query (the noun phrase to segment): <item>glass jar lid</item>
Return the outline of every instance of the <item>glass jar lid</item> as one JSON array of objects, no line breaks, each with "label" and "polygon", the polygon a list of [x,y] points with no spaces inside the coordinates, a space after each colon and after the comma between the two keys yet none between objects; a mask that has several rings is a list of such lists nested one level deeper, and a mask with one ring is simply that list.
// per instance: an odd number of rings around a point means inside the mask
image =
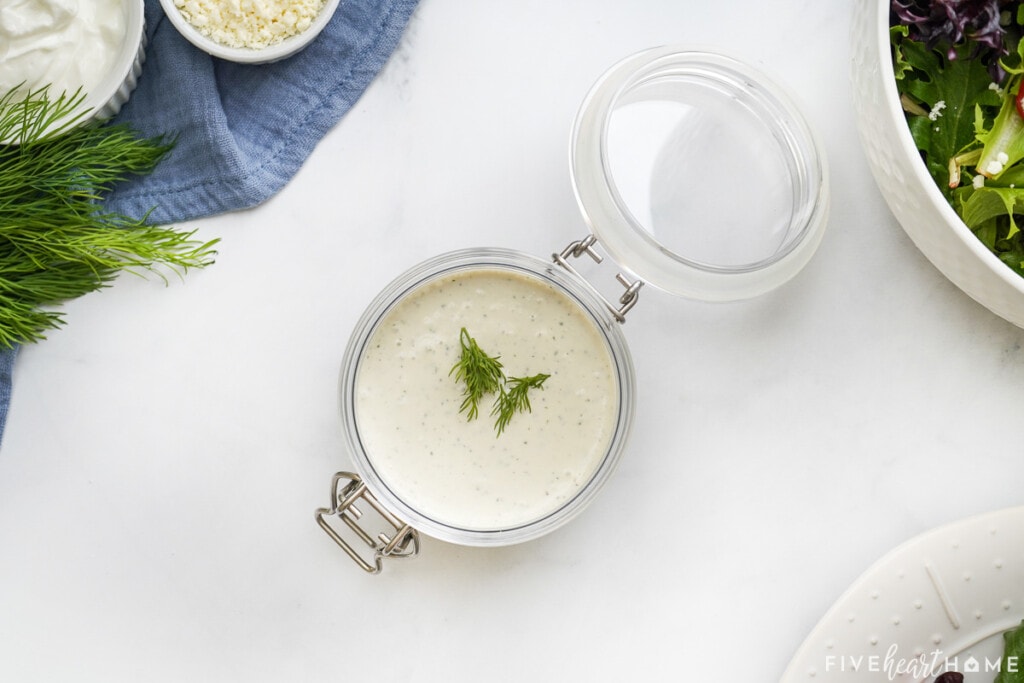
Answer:
[{"label": "glass jar lid", "polygon": [[790,279],[808,262],[821,240],[826,223],[829,199],[826,163],[815,136],[792,101],[765,76],[732,58],[708,52],[683,50],[669,46],[643,51],[616,64],[597,81],[583,102],[572,131],[570,168],[578,202],[593,234],[619,265],[656,287],[678,295],[713,301],[742,299],[762,294]]}]

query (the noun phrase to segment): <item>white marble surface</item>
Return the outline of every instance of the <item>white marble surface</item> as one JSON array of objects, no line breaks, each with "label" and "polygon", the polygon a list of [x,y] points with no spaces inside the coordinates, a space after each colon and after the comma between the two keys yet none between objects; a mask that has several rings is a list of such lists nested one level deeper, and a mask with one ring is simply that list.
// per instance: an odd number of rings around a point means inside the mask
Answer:
[{"label": "white marble surface", "polygon": [[[488,3],[424,0],[393,60],[348,117],[329,134],[294,181],[264,207],[194,223],[202,237],[223,239],[217,265],[169,284],[132,277],[67,306],[67,326],[19,356],[14,397],[0,462],[0,681],[313,681],[331,677],[391,681],[776,681],[805,636],[847,585],[890,547],[937,524],[1019,503],[1024,462],[1019,434],[1024,334],[959,293],[920,255],[891,217],[874,186],[855,133],[848,79],[850,0],[709,3],[671,0]],[[648,290],[625,328],[636,362],[639,396],[635,434],[618,471],[599,499],[574,523],[540,540],[501,549],[472,549],[424,539],[421,556],[371,578],[353,567],[313,522],[334,471],[352,467],[343,446],[335,383],[345,342],[364,306],[395,274],[432,255],[456,248],[493,244],[545,255],[584,233],[569,183],[566,151],[570,120],[591,82],[610,64],[638,49],[666,43],[714,47],[766,69],[795,92],[824,140],[832,170],[834,205],[829,231],[815,259],[796,279],[768,296],[738,304],[703,304]]]}]

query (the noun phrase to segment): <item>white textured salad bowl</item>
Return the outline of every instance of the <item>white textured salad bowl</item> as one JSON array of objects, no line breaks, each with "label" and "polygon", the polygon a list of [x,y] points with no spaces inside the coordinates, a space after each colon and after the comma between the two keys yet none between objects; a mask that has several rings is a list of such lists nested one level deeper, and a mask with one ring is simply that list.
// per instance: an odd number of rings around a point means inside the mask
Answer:
[{"label": "white textured salad bowl", "polygon": [[852,77],[858,127],[872,172],[889,207],[909,237],[930,261],[950,280],[971,297],[998,315],[1024,328],[1024,280],[992,254],[968,228],[944,198],[922,162],[908,127],[900,104],[890,52],[889,27],[889,0],[857,0],[852,29]]}]

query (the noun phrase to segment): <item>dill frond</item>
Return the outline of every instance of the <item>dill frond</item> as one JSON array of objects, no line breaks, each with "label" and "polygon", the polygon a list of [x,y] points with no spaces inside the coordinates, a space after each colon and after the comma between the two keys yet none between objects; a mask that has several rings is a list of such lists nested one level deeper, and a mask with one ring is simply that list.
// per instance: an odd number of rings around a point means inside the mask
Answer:
[{"label": "dill frond", "polygon": [[499,357],[490,357],[479,347],[475,339],[470,336],[464,326],[460,333],[461,354],[459,360],[450,370],[449,375],[454,374],[456,382],[464,382],[464,399],[459,412],[467,412],[467,420],[473,420],[478,416],[480,400],[486,395],[497,391],[505,379]]},{"label": "dill frond", "polygon": [[510,377],[507,381],[508,388],[501,387],[497,400],[490,415],[496,417],[495,428],[499,437],[517,412],[532,412],[528,393],[529,389],[542,389],[544,381],[551,376],[547,374],[542,373],[528,377]]},{"label": "dill frond", "polygon": [[474,339],[463,326],[460,332],[461,355],[459,361],[450,369],[449,376],[454,374],[456,382],[464,382],[463,393],[464,399],[458,411],[467,413],[467,420],[474,420],[479,415],[479,404],[483,397],[489,394],[497,394],[491,413],[491,417],[496,417],[495,427],[497,436],[501,435],[515,414],[519,412],[533,412],[528,395],[529,389],[542,389],[544,381],[551,375],[541,373],[530,377],[506,377],[498,356],[491,357],[481,349]]}]

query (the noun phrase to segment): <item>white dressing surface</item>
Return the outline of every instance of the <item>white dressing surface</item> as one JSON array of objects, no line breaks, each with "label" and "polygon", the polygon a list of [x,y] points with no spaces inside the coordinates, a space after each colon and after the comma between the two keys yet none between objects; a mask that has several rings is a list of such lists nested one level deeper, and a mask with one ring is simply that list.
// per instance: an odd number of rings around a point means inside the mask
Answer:
[{"label": "white dressing surface", "polygon": [[[423,515],[442,523],[466,529],[493,530],[517,527],[549,515],[570,500],[587,483],[604,458],[616,426],[619,395],[613,361],[595,322],[567,295],[532,276],[494,269],[476,269],[438,276],[404,296],[385,314],[367,343],[357,371],[355,408],[359,435],[373,467],[396,495]],[[492,411],[496,395],[488,395],[480,402],[478,416],[471,421],[461,409],[465,385],[455,381],[451,369],[461,356],[460,330],[464,328],[486,354],[498,358],[507,377],[549,376],[541,388],[529,390],[531,411],[516,414],[499,436]]]}]

